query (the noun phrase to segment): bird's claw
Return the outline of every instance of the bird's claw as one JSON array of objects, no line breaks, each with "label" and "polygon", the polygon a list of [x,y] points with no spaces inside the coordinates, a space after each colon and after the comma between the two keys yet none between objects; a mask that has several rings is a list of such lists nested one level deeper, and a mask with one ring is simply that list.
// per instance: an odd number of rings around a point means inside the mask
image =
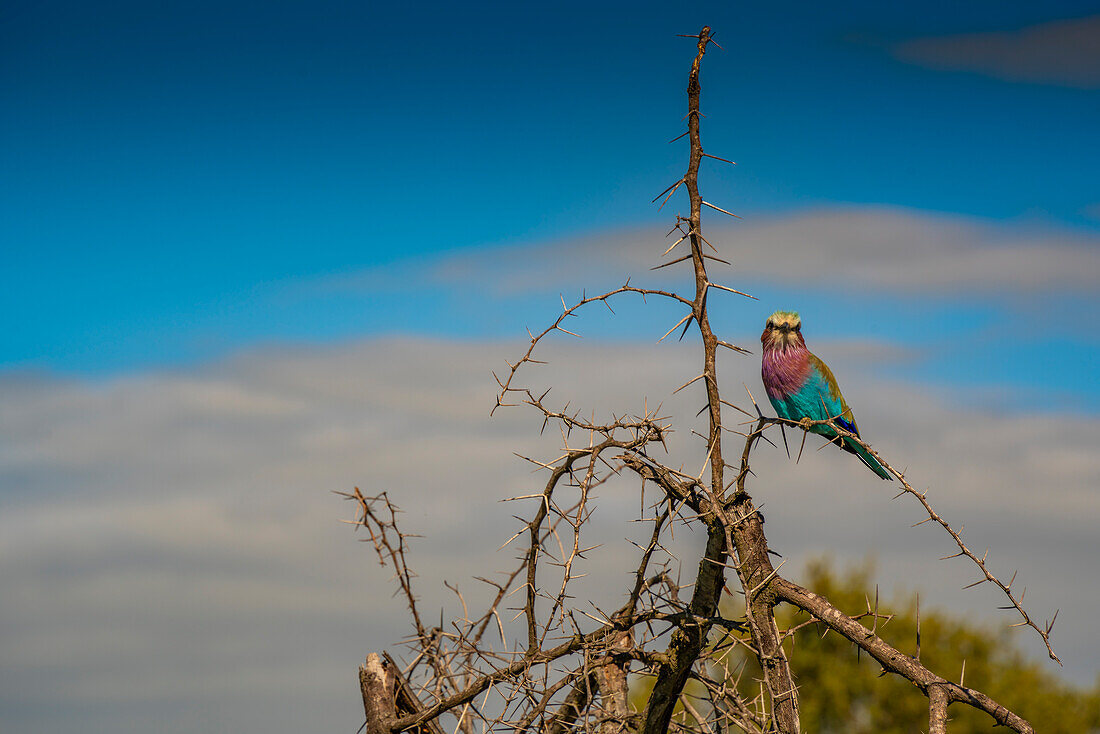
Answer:
[{"label": "bird's claw", "polygon": [[813,421],[810,417],[805,417],[799,421],[799,425],[805,430],[809,430],[813,425]]}]

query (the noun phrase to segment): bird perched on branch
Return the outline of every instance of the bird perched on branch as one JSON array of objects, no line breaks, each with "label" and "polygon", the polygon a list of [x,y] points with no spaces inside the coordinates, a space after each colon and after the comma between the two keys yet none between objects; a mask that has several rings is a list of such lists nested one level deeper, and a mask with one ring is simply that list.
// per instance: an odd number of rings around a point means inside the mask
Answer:
[{"label": "bird perched on branch", "polygon": [[762,378],[770,401],[780,418],[801,422],[803,428],[837,443],[841,448],[856,455],[881,478],[889,480],[890,476],[878,461],[861,446],[849,437],[841,436],[829,425],[811,423],[831,419],[842,428],[857,436],[859,432],[850,408],[841,393],[835,377],[827,365],[808,350],[801,332],[801,320],[797,312],[776,311],[768,319],[762,336]]}]

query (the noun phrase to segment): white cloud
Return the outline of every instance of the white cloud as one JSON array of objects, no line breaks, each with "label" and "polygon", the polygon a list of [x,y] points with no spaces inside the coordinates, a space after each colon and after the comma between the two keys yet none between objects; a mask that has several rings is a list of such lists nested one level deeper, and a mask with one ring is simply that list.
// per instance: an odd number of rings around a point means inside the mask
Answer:
[{"label": "white cloud", "polygon": [[893,50],[896,57],[903,61],[941,70],[971,71],[1006,80],[1049,84],[1090,89],[1100,88],[1100,14],[1088,17],[1052,21],[1009,32],[986,32],[914,39],[897,45]]},{"label": "white cloud", "polygon": [[[373,341],[316,351],[267,349],[197,371],[125,377],[98,382],[0,380],[0,572],[6,583],[0,599],[0,709],[5,731],[47,731],[83,723],[83,731],[147,731],[149,710],[158,711],[162,730],[186,731],[200,709],[210,730],[298,731],[307,711],[315,728],[355,730],[359,713],[353,672],[360,657],[405,635],[402,603],[392,597],[388,574],[339,519],[351,513],[329,490],[388,490],[405,510],[404,529],[426,535],[412,546],[423,604],[434,613],[445,600],[439,581],[459,581],[510,564],[511,551],[495,552],[514,527],[518,507],[495,500],[528,492],[542,480],[510,452],[549,456],[561,439],[538,436],[535,416],[514,408],[489,421],[494,385],[488,371],[520,347],[406,339]],[[963,525],[976,546],[990,545],[994,569],[1009,575],[1016,566],[1039,618],[1062,606],[1055,640],[1074,676],[1089,681],[1100,655],[1089,617],[1100,601],[1092,567],[1100,474],[1100,422],[1091,419],[982,412],[921,389],[875,379],[872,365],[897,357],[895,349],[864,343],[861,349],[825,342],[815,345],[835,369],[869,439],[911,472],[944,514]],[[987,591],[958,592],[973,574],[963,565],[936,562],[951,549],[944,534],[909,528],[921,515],[849,456],[810,445],[797,466],[771,447],[758,454],[752,490],[763,506],[773,547],[793,559],[787,570],[818,550],[851,560],[876,552],[883,586],[922,587],[922,598],[989,617],[998,600]],[[551,398],[621,412],[664,400],[669,413],[693,416],[701,396],[692,388],[668,397],[694,371],[696,356],[686,345],[593,345],[557,341],[550,366],[533,368],[523,379],[556,386]],[[618,589],[631,549],[621,538],[636,533],[637,484],[623,481],[602,488],[591,540],[607,544],[588,563],[590,589]],[[720,372],[732,397],[758,382],[753,358],[724,357]],[[701,461],[685,422],[673,439],[674,455],[691,467]]]},{"label": "white cloud", "polygon": [[[1100,237],[1085,232],[1024,222],[1001,222],[890,207],[853,206],[811,210],[723,225],[712,217],[706,229],[709,239],[733,265],[737,286],[749,278],[788,284],[818,284],[825,280],[840,287],[873,290],[896,290],[908,293],[999,293],[1003,295],[1065,291],[1095,293],[1100,290]],[[417,283],[513,296],[527,292],[577,288],[578,283],[621,283],[623,272],[641,274],[686,252],[683,244],[662,260],[661,252],[675,240],[663,237],[667,230],[655,225],[612,230],[570,240],[460,252],[427,262],[409,262],[324,281],[315,286],[326,289],[379,289],[393,283]],[[647,275],[647,280],[662,279],[678,271],[675,267]]]},{"label": "white cloud", "polygon": [[1100,286],[1100,238],[1063,230],[1039,229],[1019,224],[997,224],[971,218],[929,214],[889,208],[823,210],[748,226],[745,231],[728,233],[737,243],[737,251],[747,253],[740,265],[750,272],[781,281],[820,282],[823,277],[840,284],[924,292],[1050,291],[1055,289],[1094,290]]}]

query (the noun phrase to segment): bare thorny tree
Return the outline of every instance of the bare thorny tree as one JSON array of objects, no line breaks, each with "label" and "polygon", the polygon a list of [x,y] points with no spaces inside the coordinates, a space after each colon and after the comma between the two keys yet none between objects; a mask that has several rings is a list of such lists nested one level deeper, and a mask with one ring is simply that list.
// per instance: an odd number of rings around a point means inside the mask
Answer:
[{"label": "bare thorny tree", "polygon": [[[709,280],[707,261],[724,262],[702,232],[702,207],[730,214],[700,197],[697,174],[703,158],[726,160],[704,152],[700,137],[700,65],[713,39],[709,26],[699,32],[689,78],[687,127],[691,155],[685,175],[657,197],[667,200],[683,185],[690,201],[690,217],[677,216],[673,244],[664,254],[691,251],[656,267],[684,264],[693,268],[695,291],[691,298],[667,291],[625,285],[566,307],[554,323],[531,338],[527,351],[499,381],[496,408],[524,403],[541,413],[543,425],[560,428],[564,453],[550,462],[527,459],[548,475],[540,492],[508,499],[537,501],[537,509],[511,541],[526,544],[516,566],[499,580],[479,579],[494,588],[489,607],[475,614],[454,586],[464,613],[447,625],[427,626],[418,608],[407,558],[407,535],[398,530],[395,507],[385,493],[370,498],[357,490],[345,496],[357,504],[356,526],[366,529],[381,560],[394,570],[414,627],[407,664],[400,666],[389,654],[371,654],[359,672],[368,733],[502,730],[552,732],[731,732],[794,734],[800,731],[798,685],[784,645],[799,627],[812,623],[840,635],[878,662],[884,672],[904,677],[928,697],[930,734],[946,733],[949,704],[972,705],[1015,732],[1033,732],[1031,724],[988,696],[927,668],[920,661],[919,622],[913,655],[886,643],[878,631],[890,618],[874,604],[852,613],[782,576],[772,562],[763,519],[747,489],[753,448],[776,426],[805,430],[809,425],[763,416],[750,392],[745,410],[722,397],[717,370],[717,350],[748,351],[718,338],[708,318],[708,297],[713,289],[747,295]],[[518,386],[517,377],[547,335],[567,331],[562,324],[587,305],[608,302],[626,294],[665,299],[684,309],[683,318],[665,335],[697,327],[702,347],[702,371],[679,390],[702,380],[709,425],[703,469],[693,476],[655,459],[672,427],[654,411],[602,422],[547,405],[547,392]],[[593,490],[613,476],[626,474],[656,488],[659,500],[641,514],[653,530],[641,551],[623,604],[611,611],[575,604],[569,590],[584,552],[582,529],[591,516]],[[863,445],[901,485],[901,493],[919,502],[927,517],[947,530],[962,555],[977,565],[981,582],[998,586],[1020,625],[1034,628],[1056,662],[1049,638],[1053,621],[1037,625],[1012,587],[991,574],[984,555],[976,555],[898,468],[831,419],[832,430]],[[657,557],[669,558],[664,539],[677,523],[705,530],[706,542],[693,586],[681,587]],[[763,674],[754,696],[748,696],[729,662],[735,647],[756,658]],[[778,627],[774,610],[781,602],[794,606],[805,620],[786,630]],[[651,690],[640,711],[627,696],[629,680],[651,682]],[[526,631],[516,639],[507,633],[515,598],[523,601],[515,617]],[[740,456],[728,461],[723,440],[729,433],[742,442]],[[719,606],[734,576],[743,600]],[[739,429],[723,423],[723,407],[741,413]],[[552,583],[546,582],[547,567],[555,569]],[[744,612],[731,619],[726,608]]]}]

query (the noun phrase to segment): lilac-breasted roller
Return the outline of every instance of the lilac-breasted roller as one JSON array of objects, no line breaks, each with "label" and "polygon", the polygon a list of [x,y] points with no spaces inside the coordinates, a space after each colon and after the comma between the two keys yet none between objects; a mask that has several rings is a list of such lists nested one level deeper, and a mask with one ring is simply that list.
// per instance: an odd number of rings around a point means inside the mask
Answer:
[{"label": "lilac-breasted roller", "polygon": [[[769,316],[762,336],[762,379],[770,401],[779,416],[794,421],[834,419],[837,425],[858,436],[859,432],[851,410],[841,393],[837,381],[827,365],[808,350],[801,333],[801,320],[797,312],[778,311]],[[877,460],[850,438],[842,437],[839,444],[841,448],[856,455],[881,478],[889,480],[890,476]],[[837,432],[827,425],[814,425],[806,428],[835,442],[838,438]]]}]

